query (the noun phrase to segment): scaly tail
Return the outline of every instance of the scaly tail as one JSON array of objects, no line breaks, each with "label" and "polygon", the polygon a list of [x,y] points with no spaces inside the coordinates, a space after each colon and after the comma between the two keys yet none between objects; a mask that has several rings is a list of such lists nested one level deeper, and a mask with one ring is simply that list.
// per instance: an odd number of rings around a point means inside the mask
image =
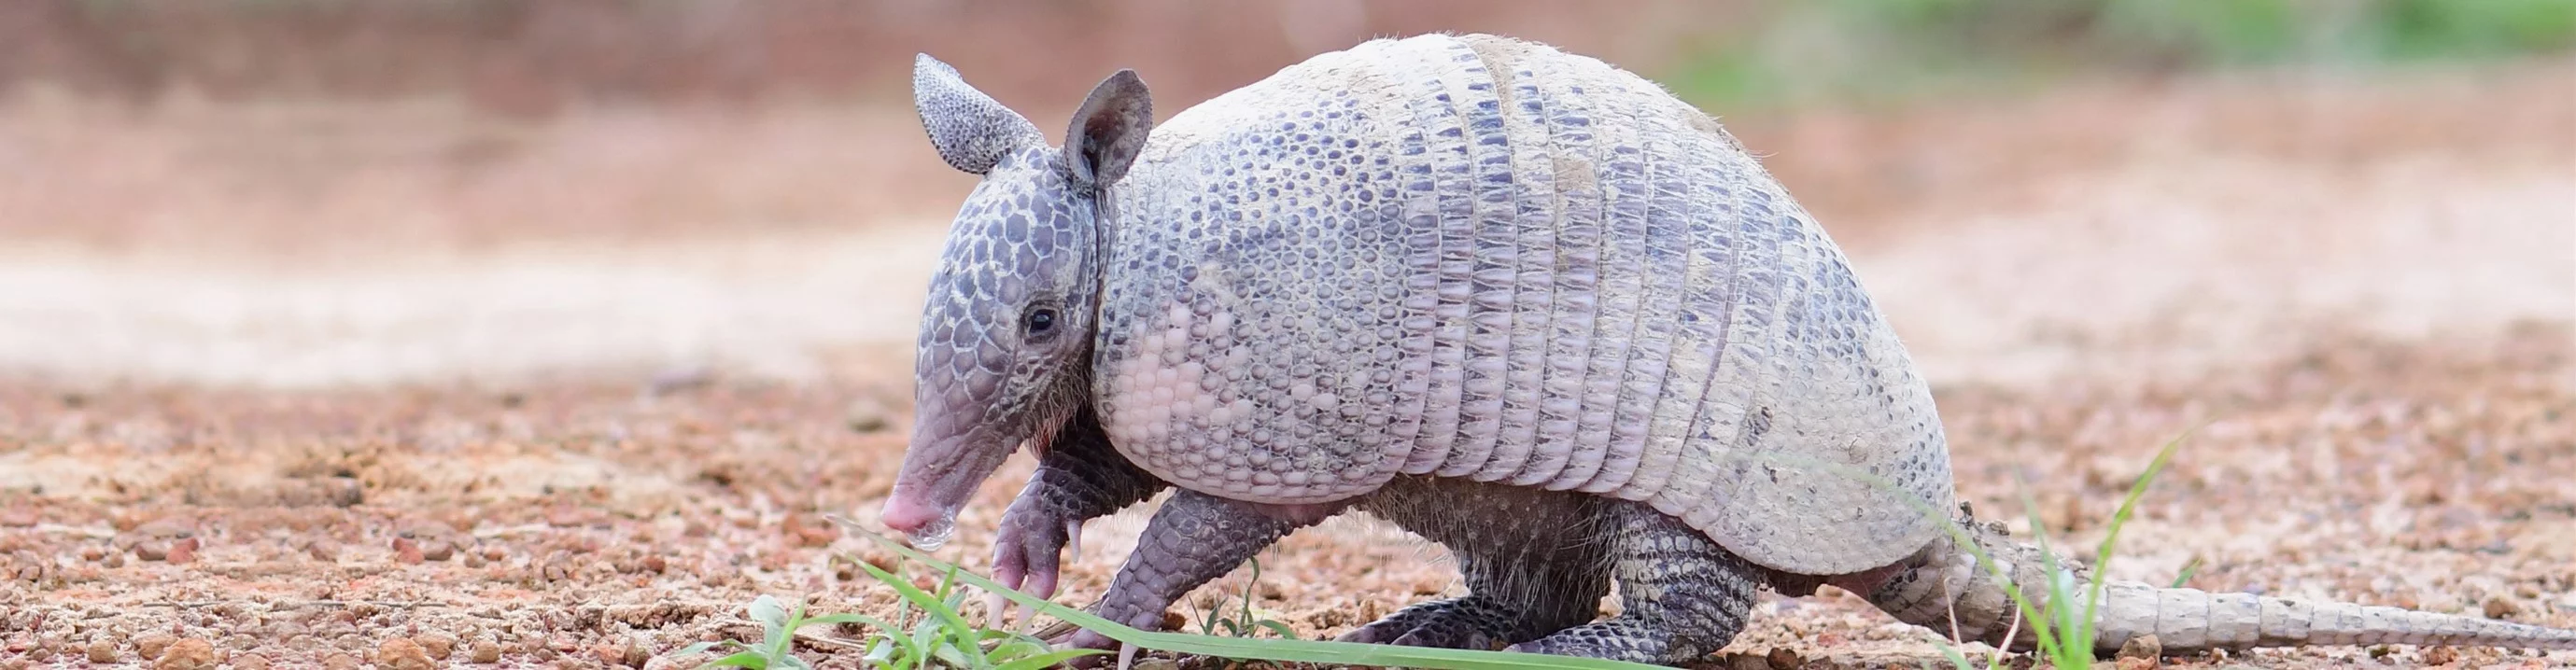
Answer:
[{"label": "scaly tail", "polygon": [[[2576,631],[2388,607],[2171,588],[2118,580],[2106,582],[2096,617],[2094,644],[2097,654],[2110,655],[2134,637],[2153,633],[2167,653],[2258,647],[2395,644],[2473,646],[2551,650],[2576,650]],[[2025,652],[2037,646],[2037,636],[1992,570],[1979,565],[1976,555],[1944,535],[1923,552],[1894,568],[1839,581],[1900,620],[1956,636]],[[2035,608],[2045,609],[2047,563],[2039,548],[2011,540],[1999,524],[1981,525],[1962,518],[1968,534],[2023,590]],[[2079,564],[2059,559],[2072,594],[2088,594],[2092,578]]]}]

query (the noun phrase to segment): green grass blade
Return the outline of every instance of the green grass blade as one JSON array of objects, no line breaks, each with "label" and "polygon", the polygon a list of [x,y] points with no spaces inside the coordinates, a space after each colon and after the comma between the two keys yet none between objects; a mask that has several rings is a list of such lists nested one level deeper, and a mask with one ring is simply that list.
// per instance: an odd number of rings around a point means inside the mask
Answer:
[{"label": "green grass blade", "polygon": [[923,608],[927,613],[937,618],[943,627],[951,630],[970,631],[976,629],[934,596],[888,572],[864,561],[858,565],[872,576],[896,590],[903,599]]},{"label": "green grass blade", "polygon": [[2200,558],[2194,557],[2183,568],[2169,586],[2169,588],[2182,588],[2196,573],[2202,562]]},{"label": "green grass blade", "polygon": [[1079,657],[1108,654],[1108,651],[1092,649],[1068,649],[1014,660],[997,666],[995,670],[1033,670],[1052,667],[1061,662]]},{"label": "green grass blade", "polygon": [[769,663],[769,658],[755,651],[743,651],[707,663],[707,667],[732,667],[749,668],[755,670],[767,670]]},{"label": "green grass blade", "polygon": [[764,639],[775,639],[784,634],[788,617],[786,610],[775,597],[765,594],[757,597],[747,607],[749,617],[763,627]]},{"label": "green grass blade", "polygon": [[[1596,659],[1476,650],[1438,649],[1342,642],[1237,638],[1143,631],[1014,590],[972,572],[958,570],[958,580],[999,594],[1031,611],[1059,618],[1126,644],[1146,649],[1225,658],[1389,667],[1396,666],[1434,670],[1533,670],[1556,668],[1575,670],[1665,670],[1660,666]],[[908,559],[944,569],[955,569],[952,565],[876,533],[838,514],[828,516],[850,532],[859,534]]]}]

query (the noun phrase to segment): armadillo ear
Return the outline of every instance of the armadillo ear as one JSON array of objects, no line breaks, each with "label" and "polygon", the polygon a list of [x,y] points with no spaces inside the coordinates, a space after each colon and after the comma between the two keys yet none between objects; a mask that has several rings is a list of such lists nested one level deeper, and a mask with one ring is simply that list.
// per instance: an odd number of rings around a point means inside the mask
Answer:
[{"label": "armadillo ear", "polygon": [[1098,84],[1073,117],[1063,148],[1072,181],[1103,189],[1122,177],[1144,146],[1153,122],[1150,92],[1133,70],[1121,69]]},{"label": "armadillo ear", "polygon": [[935,148],[945,162],[958,170],[980,175],[989,171],[1005,153],[1045,141],[1033,123],[965,82],[954,68],[925,54],[917,54],[913,75],[916,108]]}]

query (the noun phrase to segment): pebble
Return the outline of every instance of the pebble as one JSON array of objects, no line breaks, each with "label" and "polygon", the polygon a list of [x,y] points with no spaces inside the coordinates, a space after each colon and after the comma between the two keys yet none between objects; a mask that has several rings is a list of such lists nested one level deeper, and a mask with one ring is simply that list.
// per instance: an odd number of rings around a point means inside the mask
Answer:
[{"label": "pebble", "polygon": [[2148,634],[2134,637],[2123,643],[2115,657],[2119,661],[2118,666],[2124,670],[2135,670],[2139,668],[2155,668],[2162,654],[2161,641],[2155,634]]},{"label": "pebble", "polygon": [[470,660],[475,663],[482,664],[489,664],[499,662],[502,653],[501,646],[496,642],[487,638],[476,641],[470,653]]},{"label": "pebble", "polygon": [[117,647],[112,641],[101,637],[89,644],[86,649],[86,654],[89,661],[95,664],[103,664],[114,663],[118,660]]},{"label": "pebble", "polygon": [[374,655],[375,661],[379,666],[393,670],[429,670],[437,667],[423,647],[410,639],[402,637],[395,637],[386,640],[378,645]]},{"label": "pebble", "polygon": [[411,538],[403,537],[397,537],[392,542],[392,547],[395,553],[395,560],[400,563],[411,565],[421,564],[425,558],[417,542]]},{"label": "pebble", "polygon": [[2496,596],[2487,600],[2482,607],[2486,617],[2492,619],[2504,619],[2520,613],[2520,609],[2515,602],[2503,596]]},{"label": "pebble", "polygon": [[1787,647],[1775,647],[1765,657],[1769,667],[1773,670],[1790,670],[1800,667],[1803,659],[1793,650]]},{"label": "pebble", "polygon": [[356,670],[362,666],[363,662],[357,655],[344,651],[330,652],[322,658],[322,666],[328,670]]},{"label": "pebble", "polygon": [[845,410],[846,423],[853,432],[864,434],[873,433],[885,429],[890,423],[890,413],[884,403],[872,397],[861,397],[851,402]]},{"label": "pebble", "polygon": [[423,648],[430,658],[438,660],[446,660],[451,656],[457,643],[456,637],[443,633],[432,632],[423,634],[413,637],[413,641]]},{"label": "pebble", "polygon": [[267,670],[271,664],[265,655],[254,652],[235,654],[230,663],[232,670]]},{"label": "pebble", "polygon": [[146,660],[158,659],[169,646],[177,641],[175,637],[157,633],[140,637],[135,640],[136,649],[141,657]]},{"label": "pebble", "polygon": [[[139,524],[116,539],[117,543],[128,546],[137,557],[144,560],[183,563],[193,559],[193,553],[197,549],[196,530],[192,521],[178,518],[163,518]],[[171,558],[174,552],[180,555],[175,559]]]},{"label": "pebble", "polygon": [[185,638],[170,644],[160,652],[153,666],[154,670],[213,670],[220,662],[212,643],[198,638]]}]

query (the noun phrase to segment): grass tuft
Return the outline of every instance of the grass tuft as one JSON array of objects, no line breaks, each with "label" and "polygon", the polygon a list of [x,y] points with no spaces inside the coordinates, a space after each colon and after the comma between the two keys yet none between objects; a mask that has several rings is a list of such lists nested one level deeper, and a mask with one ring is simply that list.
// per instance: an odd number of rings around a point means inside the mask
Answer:
[{"label": "grass tuft", "polygon": [[1222,606],[1225,601],[1219,600],[1198,616],[1201,635],[1216,635],[1220,628],[1230,637],[1252,637],[1264,629],[1283,639],[1298,639],[1293,628],[1283,622],[1256,615],[1253,609],[1255,587],[1260,579],[1261,569],[1259,559],[1248,560],[1250,572],[1240,596],[1240,610],[1229,616]]},{"label": "grass tuft", "polygon": [[761,595],[746,607],[752,619],[763,627],[763,640],[756,645],[731,640],[693,644],[674,653],[683,656],[718,649],[733,649],[737,652],[700,666],[704,668],[726,667],[809,670],[814,666],[791,653],[796,631],[812,625],[858,624],[872,629],[862,646],[865,667],[882,670],[914,670],[928,668],[952,668],[978,670],[1034,670],[1051,667],[1074,658],[1108,653],[1089,649],[1052,650],[1044,641],[1025,634],[973,626],[959,613],[966,594],[957,589],[953,565],[934,593],[915,586],[898,574],[862,561],[858,564],[878,581],[895,589],[902,598],[891,621],[854,613],[806,617],[802,601],[792,610],[783,609],[773,596]]},{"label": "grass tuft", "polygon": [[1536,670],[1546,668],[1577,670],[1663,670],[1660,666],[1596,659],[1495,651],[1440,649],[1328,641],[1234,637],[1140,630],[1015,590],[876,533],[842,515],[827,516],[849,532],[871,540],[905,559],[938,569],[967,584],[996,593],[1038,615],[1051,616],[1136,648],[1237,660],[1456,670]]},{"label": "grass tuft", "polygon": [[[2094,649],[2095,625],[2118,535],[2152,482],[2163,471],[2191,430],[2168,441],[2134,483],[2108,524],[2105,537],[2096,550],[2094,577],[2081,593],[2082,609],[2070,605],[2080,598],[2071,572],[2066,570],[2050,547],[2046,525],[2036,517],[2038,506],[2030,499],[2026,487],[2021,494],[2034,536],[2051,579],[2045,586],[2046,602],[2035,606],[2027,596],[2028,585],[2018,584],[1955,524],[1944,523],[1957,537],[1957,541],[1976,555],[1980,565],[1994,575],[2018,608],[2020,619],[2033,627],[2037,657],[2055,668],[2091,668],[2096,658]],[[1941,645],[1941,652],[1960,670],[1968,670],[1972,667],[1962,653],[1948,644],[1960,641],[1950,639]],[[1989,670],[2000,667],[2005,656],[1999,649],[1986,666]],[[2191,568],[2187,567],[2176,585],[2189,578]]]}]

